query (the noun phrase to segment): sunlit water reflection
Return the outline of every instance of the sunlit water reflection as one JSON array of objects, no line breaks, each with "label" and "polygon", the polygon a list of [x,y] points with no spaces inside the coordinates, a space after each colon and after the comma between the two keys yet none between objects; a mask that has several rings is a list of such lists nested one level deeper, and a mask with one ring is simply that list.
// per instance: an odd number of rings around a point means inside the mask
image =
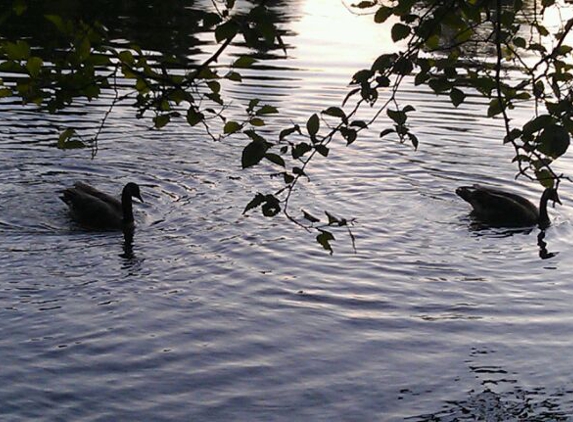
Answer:
[{"label": "sunlit water reflection", "polygon": [[[79,107],[62,117],[42,115],[6,101],[0,103],[0,177],[0,414],[7,420],[202,420],[206,421],[465,420],[563,420],[573,415],[572,385],[572,290],[570,185],[562,185],[563,206],[550,211],[555,223],[546,231],[547,250],[556,257],[540,260],[537,229],[511,234],[498,230],[472,230],[468,206],[453,194],[457,185],[477,182],[505,185],[533,199],[540,195],[540,187],[524,180],[513,181],[512,152],[501,145],[502,126],[483,117],[485,106],[477,97],[455,110],[442,98],[407,85],[400,99],[416,107],[411,126],[421,141],[419,150],[377,137],[378,127],[348,148],[341,143],[310,170],[312,183],[301,185],[294,204],[318,215],[326,208],[356,219],[357,254],[353,252],[349,239],[338,233],[334,257],[321,250],[311,235],[278,218],[271,220],[241,212],[254,193],[273,184],[263,169],[240,171],[241,141],[215,142],[179,123],[159,132],[149,130],[149,122],[133,119],[130,108],[118,108],[111,116],[94,160],[86,150],[62,152],[54,147],[58,125],[68,121],[94,131],[107,107],[106,101]],[[351,16],[339,2],[295,2],[292,21],[291,57],[268,61],[270,69],[256,71],[273,77],[260,83],[255,72],[245,86],[233,85],[228,91],[238,105],[256,95],[282,109],[276,126],[303,123],[313,112],[341,102],[352,73],[375,58],[386,34],[367,17]],[[84,232],[70,221],[56,192],[77,180],[86,180],[109,192],[117,191],[129,179],[141,185],[145,203],[136,205],[137,229],[132,256],[125,257],[121,235]],[[341,26],[360,25],[352,40],[345,31],[328,31],[334,18]],[[564,171],[573,169],[570,158],[561,163]]]}]

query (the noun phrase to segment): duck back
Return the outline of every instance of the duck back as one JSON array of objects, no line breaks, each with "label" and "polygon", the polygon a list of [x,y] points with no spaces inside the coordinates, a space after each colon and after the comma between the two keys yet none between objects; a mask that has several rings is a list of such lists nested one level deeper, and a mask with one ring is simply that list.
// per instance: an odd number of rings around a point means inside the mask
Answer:
[{"label": "duck back", "polygon": [[472,206],[474,216],[479,219],[492,225],[509,226],[515,227],[535,225],[539,219],[539,211],[535,205],[528,200],[514,193],[495,188],[486,187],[479,185],[467,186],[456,189],[456,193]]},{"label": "duck back", "polygon": [[69,208],[71,217],[78,223],[88,229],[105,230],[119,230],[123,228],[123,221],[124,219],[122,205],[119,200],[84,183],[78,182],[73,187],[63,190],[61,198],[63,202],[67,204]]}]

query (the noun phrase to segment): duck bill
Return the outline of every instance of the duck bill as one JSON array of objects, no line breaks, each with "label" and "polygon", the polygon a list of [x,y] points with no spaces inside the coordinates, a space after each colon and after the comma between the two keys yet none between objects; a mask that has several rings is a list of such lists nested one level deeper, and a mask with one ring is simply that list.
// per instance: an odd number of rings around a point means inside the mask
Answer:
[{"label": "duck bill", "polygon": [[138,195],[134,195],[140,202],[144,203],[144,202],[140,194]]}]

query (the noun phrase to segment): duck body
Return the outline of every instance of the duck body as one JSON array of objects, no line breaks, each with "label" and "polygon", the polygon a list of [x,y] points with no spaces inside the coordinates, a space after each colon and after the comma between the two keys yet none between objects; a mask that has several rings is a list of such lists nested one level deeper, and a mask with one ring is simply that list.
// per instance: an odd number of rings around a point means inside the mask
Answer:
[{"label": "duck body", "polygon": [[478,219],[493,226],[508,227],[524,227],[538,225],[542,227],[546,227],[551,223],[547,212],[547,201],[552,200],[561,204],[556,190],[552,188],[548,188],[544,191],[540,200],[539,208],[527,199],[517,194],[496,188],[488,187],[480,185],[458,187],[455,193],[470,204],[473,209],[473,215]]},{"label": "duck body", "polygon": [[121,201],[112,196],[100,191],[93,187],[83,182],[76,182],[73,187],[63,190],[61,198],[64,203],[69,207],[71,217],[82,226],[89,229],[102,230],[129,230],[134,224],[132,198],[134,197],[143,202],[138,184],[132,183],[127,183],[123,189],[121,197]]}]

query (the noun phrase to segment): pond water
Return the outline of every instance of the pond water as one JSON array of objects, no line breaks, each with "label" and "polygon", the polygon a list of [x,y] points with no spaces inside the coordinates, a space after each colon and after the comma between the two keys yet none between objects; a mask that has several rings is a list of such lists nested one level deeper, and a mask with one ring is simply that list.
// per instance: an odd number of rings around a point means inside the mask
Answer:
[{"label": "pond water", "polygon": [[[326,209],[348,218],[355,218],[356,254],[348,237],[338,232],[334,256],[321,249],[312,235],[281,218],[266,219],[257,213],[241,214],[252,195],[273,185],[265,168],[240,171],[241,139],[215,143],[202,133],[178,123],[156,132],[147,120],[136,120],[127,104],[113,110],[93,160],[89,150],[61,151],[55,148],[58,127],[69,123],[94,132],[109,103],[105,100],[75,107],[58,116],[42,114],[8,99],[0,102],[0,398],[1,420],[124,421],[341,421],[568,420],[573,418],[573,286],[571,184],[561,185],[562,206],[550,210],[554,223],[544,234],[551,259],[540,259],[539,229],[516,232],[472,229],[468,205],[454,194],[456,186],[478,182],[508,186],[535,201],[541,187],[522,178],[515,182],[510,150],[502,145],[502,125],[485,117],[483,101],[472,97],[457,110],[447,100],[406,84],[401,100],[415,105],[411,127],[421,140],[419,150],[379,137],[375,129],[348,148],[341,143],[310,169],[311,182],[300,186],[294,204],[317,215]],[[226,92],[238,106],[257,96],[281,109],[277,131],[294,121],[302,125],[312,113],[341,103],[352,74],[392,47],[385,29],[373,24],[371,18],[351,15],[341,2],[300,0],[288,7],[290,56],[270,59],[243,85],[232,85]],[[137,227],[132,255],[124,253],[122,235],[85,232],[71,222],[57,191],[83,179],[106,191],[116,193],[127,180],[140,183],[145,204],[136,204]],[[572,160],[564,157],[560,170],[571,173]]]}]

